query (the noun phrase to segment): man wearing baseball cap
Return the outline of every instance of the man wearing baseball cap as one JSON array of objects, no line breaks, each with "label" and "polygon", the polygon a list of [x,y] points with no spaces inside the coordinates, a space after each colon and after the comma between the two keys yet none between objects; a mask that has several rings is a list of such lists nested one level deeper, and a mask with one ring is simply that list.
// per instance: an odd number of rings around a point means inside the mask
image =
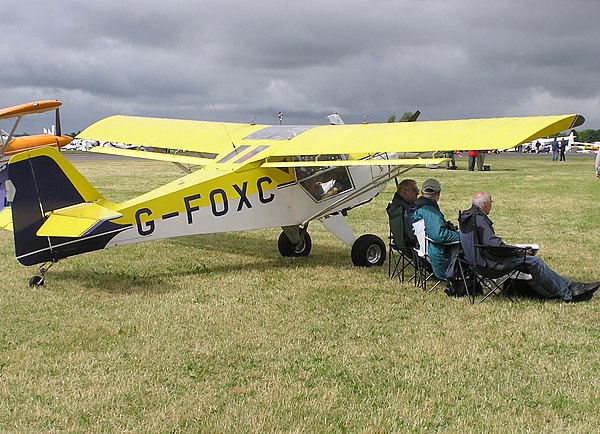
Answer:
[{"label": "man wearing baseball cap", "polygon": [[441,187],[439,181],[435,179],[428,179],[423,182],[421,191],[422,195],[415,203],[412,218],[413,223],[423,219],[425,224],[425,231],[427,236],[430,240],[428,251],[429,259],[435,276],[440,280],[447,281],[447,269],[451,262],[452,253],[452,247],[447,244],[458,242],[460,238],[457,230],[452,224],[446,221],[444,216],[439,207],[438,203],[441,193]]}]

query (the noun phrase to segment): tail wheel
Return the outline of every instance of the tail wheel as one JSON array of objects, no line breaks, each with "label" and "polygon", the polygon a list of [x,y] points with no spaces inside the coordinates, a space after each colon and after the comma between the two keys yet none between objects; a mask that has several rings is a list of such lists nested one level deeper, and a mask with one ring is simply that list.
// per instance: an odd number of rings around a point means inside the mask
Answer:
[{"label": "tail wheel", "polygon": [[40,275],[35,275],[31,277],[29,281],[29,287],[33,288],[34,287],[43,286],[44,284],[44,277]]},{"label": "tail wheel", "polygon": [[355,266],[364,266],[369,267],[376,266],[380,266],[385,262],[386,256],[386,246],[382,239],[377,236],[370,234],[365,234],[356,239],[352,247],[351,255],[352,261]]},{"label": "tail wheel", "polygon": [[296,244],[292,243],[284,232],[281,233],[278,240],[278,248],[281,255],[285,257],[293,257],[308,256],[310,252],[312,247],[312,243],[311,238],[309,234],[306,230],[300,229],[300,242]]}]

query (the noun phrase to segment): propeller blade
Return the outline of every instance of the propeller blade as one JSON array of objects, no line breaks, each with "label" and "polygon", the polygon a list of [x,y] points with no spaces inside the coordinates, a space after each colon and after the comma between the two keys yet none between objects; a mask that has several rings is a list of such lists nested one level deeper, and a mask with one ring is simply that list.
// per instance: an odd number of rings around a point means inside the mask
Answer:
[{"label": "propeller blade", "polygon": [[416,121],[419,116],[422,113],[418,110],[413,113],[413,115],[406,121],[408,122],[412,122]]},{"label": "propeller blade", "polygon": [[56,126],[55,131],[55,135],[57,136],[61,136],[62,134],[60,120],[59,108],[56,108],[55,125]]}]

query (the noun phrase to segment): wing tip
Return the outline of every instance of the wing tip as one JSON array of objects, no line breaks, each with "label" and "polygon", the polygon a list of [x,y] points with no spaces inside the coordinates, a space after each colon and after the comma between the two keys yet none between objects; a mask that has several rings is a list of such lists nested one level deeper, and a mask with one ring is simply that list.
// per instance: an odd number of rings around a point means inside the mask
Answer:
[{"label": "wing tip", "polygon": [[585,117],[581,115],[577,114],[576,116],[575,114],[575,118],[571,127],[572,128],[578,127],[578,126],[582,125],[585,121]]}]

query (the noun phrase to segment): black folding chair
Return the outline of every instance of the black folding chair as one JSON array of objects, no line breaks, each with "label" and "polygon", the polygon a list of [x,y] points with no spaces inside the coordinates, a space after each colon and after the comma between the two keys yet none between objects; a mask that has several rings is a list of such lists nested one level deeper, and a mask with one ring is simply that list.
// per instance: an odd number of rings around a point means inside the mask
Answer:
[{"label": "black folding chair", "polygon": [[451,294],[452,295],[461,296],[466,294],[472,305],[475,301],[475,294],[482,291],[474,279],[474,275],[470,264],[465,260],[464,253],[461,245],[459,245],[460,248],[452,259],[452,263],[448,271],[448,277],[455,294]]},{"label": "black folding chair", "polygon": [[399,281],[404,283],[404,276],[406,271],[412,267],[413,271],[412,275],[408,281],[409,282],[416,279],[416,268],[413,255],[413,249],[414,243],[406,237],[404,221],[405,221],[404,211],[401,207],[391,210],[388,205],[389,226],[390,224],[388,263],[388,278],[398,277]]},{"label": "black folding chair", "polygon": [[471,292],[475,294],[478,283],[481,288],[487,291],[480,303],[484,301],[492,295],[505,295],[509,300],[514,301],[509,294],[510,290],[510,284],[519,272],[518,270],[514,269],[509,270],[492,268],[488,267],[482,252],[486,252],[494,256],[509,256],[513,257],[517,256],[523,258],[523,265],[525,261],[527,249],[509,246],[486,246],[479,244],[477,234],[474,217],[466,219],[461,218],[462,213],[459,214],[459,230],[461,246],[463,254],[462,259],[463,265],[468,267],[472,273]]}]

